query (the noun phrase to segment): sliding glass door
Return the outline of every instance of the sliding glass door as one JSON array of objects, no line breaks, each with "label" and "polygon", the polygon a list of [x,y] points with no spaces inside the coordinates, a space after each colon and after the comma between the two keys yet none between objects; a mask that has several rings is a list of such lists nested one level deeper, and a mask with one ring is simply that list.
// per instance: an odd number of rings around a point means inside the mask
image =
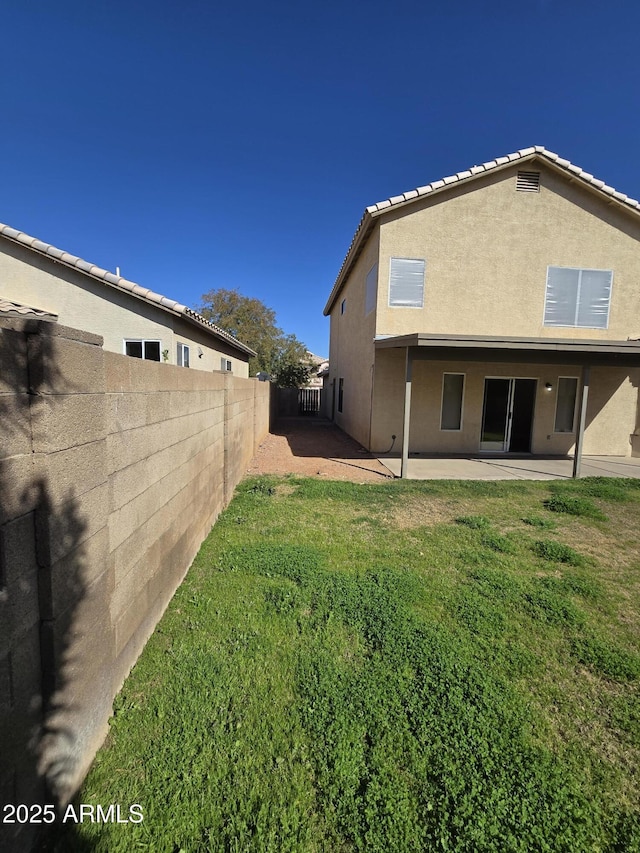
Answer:
[{"label": "sliding glass door", "polygon": [[480,451],[509,452],[530,452],[536,385],[536,379],[504,378],[485,378],[482,426],[480,446]]}]

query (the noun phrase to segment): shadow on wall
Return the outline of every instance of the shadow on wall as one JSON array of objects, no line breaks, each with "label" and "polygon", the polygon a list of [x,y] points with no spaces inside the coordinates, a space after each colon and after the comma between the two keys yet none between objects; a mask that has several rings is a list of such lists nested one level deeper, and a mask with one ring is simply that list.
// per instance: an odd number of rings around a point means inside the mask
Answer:
[{"label": "shadow on wall", "polygon": [[[34,452],[34,417],[43,381],[49,382],[57,369],[51,358],[51,336],[37,334],[42,321],[0,321],[0,550],[0,772],[2,819],[0,826],[0,849],[6,853],[22,853],[31,849],[46,849],[46,837],[51,833],[51,809],[42,808],[47,804],[60,807],[73,749],[74,734],[63,720],[70,717],[66,689],[76,663],[70,650],[77,639],[75,632],[76,613],[85,595],[85,556],[82,541],[87,527],[78,502],[70,492],[58,497],[51,494],[46,454]],[[89,849],[78,839],[77,850]]]}]

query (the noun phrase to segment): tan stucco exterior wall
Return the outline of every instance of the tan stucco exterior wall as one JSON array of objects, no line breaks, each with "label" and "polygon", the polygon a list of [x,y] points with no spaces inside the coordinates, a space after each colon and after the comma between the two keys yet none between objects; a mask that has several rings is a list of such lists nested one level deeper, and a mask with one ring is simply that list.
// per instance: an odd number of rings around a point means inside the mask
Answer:
[{"label": "tan stucco exterior wall", "polygon": [[[347,284],[332,310],[331,318],[328,395],[334,395],[335,403],[333,407],[335,422],[364,445],[369,445],[370,421],[376,314],[375,308],[365,315],[366,279],[367,275],[378,259],[378,242],[376,234],[368,242],[357,262]],[[338,411],[339,378],[344,380],[343,412]],[[344,313],[340,310],[344,299]],[[332,410],[329,402],[329,415]]]},{"label": "tan stucco exterior wall", "polygon": [[[376,334],[392,335],[422,332],[447,334],[615,339],[640,336],[640,223],[634,218],[543,166],[530,166],[541,171],[540,193],[515,192],[517,166],[459,187],[407,209],[403,207],[381,217],[378,308]],[[543,327],[547,266],[557,266],[614,270],[609,325],[607,330]],[[390,257],[422,258],[426,263],[423,309],[388,307],[388,286]]]},{"label": "tan stucco exterior wall", "polygon": [[[379,337],[417,333],[609,340],[640,338],[640,224],[639,219],[540,162],[515,165],[394,209],[377,217],[370,235],[336,299],[331,312],[331,378],[345,377],[345,412],[335,421],[366,446],[380,452],[389,450],[396,434],[394,450],[401,448],[405,350],[372,350],[372,334]],[[541,391],[548,380],[556,389],[558,376],[580,376],[580,368],[565,366],[451,364],[416,362],[414,371],[411,434],[411,451],[477,452],[479,448],[485,375],[538,378],[532,452],[562,454],[572,451],[575,436],[553,434],[555,395]],[[584,453],[627,455],[640,450],[637,420],[638,393],[637,372],[593,368]],[[614,270],[608,329],[543,326],[547,272],[549,266]],[[392,257],[426,260],[423,309],[389,307],[389,263]],[[439,430],[443,370],[466,373],[464,428],[459,434]],[[364,316],[365,275],[378,260],[378,285],[375,313]],[[540,192],[516,192],[516,176],[519,168],[541,171]],[[375,359],[373,390],[368,376]],[[340,314],[341,301],[347,298],[345,315]]]},{"label": "tan stucco exterior wall", "polygon": [[[125,339],[160,340],[160,351],[168,350],[167,364],[177,364],[177,346],[179,342],[190,346],[190,368],[211,371],[220,371],[223,357],[232,360],[232,373],[241,377],[248,378],[248,355],[242,354],[180,317],[157,308],[149,303],[40,256],[26,249],[0,240],[0,296],[14,301],[57,314],[60,324],[101,335],[105,350],[123,354]],[[198,346],[203,351],[202,357],[198,357]]]},{"label": "tan stucco exterior wall", "polygon": [[[485,377],[532,378],[538,380],[533,420],[531,453],[561,455],[570,453],[574,450],[575,433],[554,433],[558,377],[581,377],[580,368],[572,365],[546,365],[433,361],[419,360],[413,364],[410,434],[410,451],[417,452],[477,453],[480,448]],[[630,456],[632,448],[632,433],[635,427],[640,370],[631,371],[618,368],[591,368],[584,450],[585,454]],[[401,449],[403,433],[402,417],[405,381],[404,349],[388,349],[378,353],[375,376],[372,443],[370,448],[376,452],[389,451],[395,433],[394,451]],[[444,372],[464,374],[463,411],[461,431],[440,430],[443,376]],[[545,391],[546,382],[552,385],[552,391]]]}]

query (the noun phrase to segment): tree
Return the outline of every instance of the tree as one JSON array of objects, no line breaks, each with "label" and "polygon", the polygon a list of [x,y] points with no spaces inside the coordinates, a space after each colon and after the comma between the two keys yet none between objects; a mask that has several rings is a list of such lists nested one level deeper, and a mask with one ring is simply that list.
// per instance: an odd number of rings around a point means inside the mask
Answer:
[{"label": "tree", "polygon": [[281,338],[274,358],[272,374],[276,383],[280,387],[294,387],[299,388],[308,384],[310,378],[312,367],[306,347],[293,335],[286,335]]},{"label": "tree", "polygon": [[280,387],[301,387],[308,382],[312,366],[305,345],[292,334],[286,334],[277,326],[275,312],[258,299],[244,296],[236,289],[217,289],[203,294],[200,305],[197,309],[203,316],[256,351],[257,355],[249,359],[249,372],[252,377],[258,372],[265,371]]}]

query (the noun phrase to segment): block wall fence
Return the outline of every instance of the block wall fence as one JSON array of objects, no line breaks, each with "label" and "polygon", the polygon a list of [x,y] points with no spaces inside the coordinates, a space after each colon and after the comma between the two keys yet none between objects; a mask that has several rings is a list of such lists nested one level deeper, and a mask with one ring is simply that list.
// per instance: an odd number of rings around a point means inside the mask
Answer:
[{"label": "block wall fence", "polygon": [[[221,510],[227,505],[260,441],[269,430],[270,385],[253,380],[139,360],[102,350],[102,338],[44,321],[3,319],[0,328],[0,803],[64,802],[77,789],[106,733],[112,702]],[[19,837],[2,839],[2,850],[26,850],[29,843],[24,833]]]}]

